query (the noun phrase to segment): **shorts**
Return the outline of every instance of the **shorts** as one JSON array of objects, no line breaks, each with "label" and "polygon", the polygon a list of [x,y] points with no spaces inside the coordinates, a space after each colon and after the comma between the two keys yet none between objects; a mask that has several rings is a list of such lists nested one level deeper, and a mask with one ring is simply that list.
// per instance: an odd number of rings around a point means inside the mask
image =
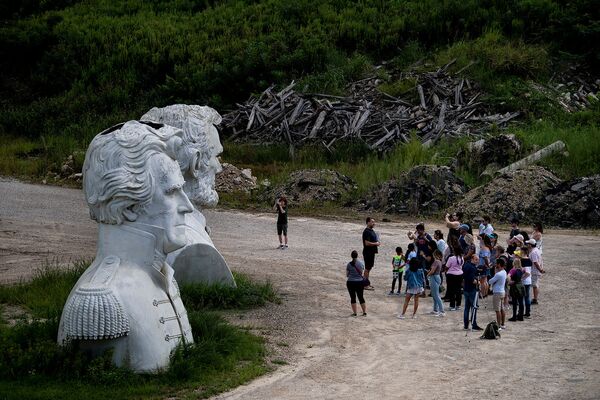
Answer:
[{"label": "shorts", "polygon": [[279,224],[278,222],[277,227],[277,233],[278,235],[282,235],[287,236],[287,231],[288,225],[287,223],[283,224]]},{"label": "shorts", "polygon": [[367,253],[363,252],[363,256],[365,264],[365,269],[370,271],[374,266],[375,257],[375,253]]},{"label": "shorts", "polygon": [[497,293],[499,294],[494,293],[493,296],[493,305],[494,311],[498,311],[498,312],[502,310],[503,300],[505,296],[505,293]]},{"label": "shorts", "polygon": [[537,288],[539,288],[539,279],[541,275],[533,275],[532,273],[531,278],[531,283],[532,287]]}]

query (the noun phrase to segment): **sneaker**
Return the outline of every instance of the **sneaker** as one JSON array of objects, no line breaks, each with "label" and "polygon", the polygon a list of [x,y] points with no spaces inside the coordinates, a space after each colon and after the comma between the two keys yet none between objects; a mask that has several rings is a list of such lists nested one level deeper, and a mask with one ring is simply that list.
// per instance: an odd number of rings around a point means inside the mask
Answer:
[{"label": "sneaker", "polygon": [[416,319],[417,317],[416,313],[415,315],[414,313],[411,318],[412,319]]},{"label": "sneaker", "polygon": [[436,315],[439,313],[436,311],[430,311],[429,314],[432,315]]},{"label": "sneaker", "polygon": [[500,326],[501,331],[502,330],[506,330],[507,329],[505,325],[501,325],[503,326]]},{"label": "sneaker", "polygon": [[517,321],[517,318],[516,317],[512,317],[508,319],[508,321],[513,322]]},{"label": "sneaker", "polygon": [[367,315],[366,311],[365,313],[364,311],[362,314],[363,317],[366,317]]},{"label": "sneaker", "polygon": [[284,249],[284,245],[282,244],[280,244],[278,248],[279,249]]},{"label": "sneaker", "polygon": [[445,317],[446,315],[446,313],[444,312],[439,313],[437,316],[440,317]]},{"label": "sneaker", "polygon": [[481,331],[484,329],[478,326],[476,326],[471,329],[477,331]]},{"label": "sneaker", "polygon": [[449,311],[457,311],[457,308],[456,307],[453,307],[449,308]]},{"label": "sneaker", "polygon": [[455,311],[457,311],[461,310],[461,306],[457,306],[455,309]]},{"label": "sneaker", "polygon": [[400,313],[397,317],[397,318],[402,320],[405,319],[405,316],[401,314]]},{"label": "sneaker", "polygon": [[288,248],[288,244],[285,244],[284,247],[286,250]]},{"label": "sneaker", "polygon": [[374,287],[370,285],[365,287],[364,286],[364,290],[374,290]]},{"label": "sneaker", "polygon": [[352,317],[356,317],[358,315],[356,313],[352,313],[351,315]]},{"label": "sneaker", "polygon": [[531,318],[531,315],[529,314],[524,314],[524,316],[522,317],[527,318]]},{"label": "sneaker", "polygon": [[538,303],[537,299],[534,299],[532,300],[531,301],[532,306],[534,304],[538,304]]},{"label": "sneaker", "polygon": [[391,290],[388,294],[388,296],[390,296],[394,295],[394,292],[392,291]]}]

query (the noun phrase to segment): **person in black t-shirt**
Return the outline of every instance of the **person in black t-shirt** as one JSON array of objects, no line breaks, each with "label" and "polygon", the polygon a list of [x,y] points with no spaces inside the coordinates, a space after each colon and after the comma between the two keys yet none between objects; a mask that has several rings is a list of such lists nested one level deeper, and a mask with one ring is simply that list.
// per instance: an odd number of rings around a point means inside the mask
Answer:
[{"label": "person in black t-shirt", "polygon": [[288,249],[288,239],[287,235],[288,223],[287,204],[287,200],[285,196],[280,196],[274,206],[274,209],[278,212],[277,225],[277,231],[279,242],[279,249]]},{"label": "person in black t-shirt", "polygon": [[[373,229],[375,225],[375,220],[370,217],[366,217],[366,227],[363,232],[362,236],[363,246],[363,256],[365,263],[365,268],[364,277],[368,279],[370,272],[374,265],[375,257],[378,252],[378,247],[380,244],[379,237]],[[373,290],[373,287],[370,285],[364,288],[368,290]]]}]

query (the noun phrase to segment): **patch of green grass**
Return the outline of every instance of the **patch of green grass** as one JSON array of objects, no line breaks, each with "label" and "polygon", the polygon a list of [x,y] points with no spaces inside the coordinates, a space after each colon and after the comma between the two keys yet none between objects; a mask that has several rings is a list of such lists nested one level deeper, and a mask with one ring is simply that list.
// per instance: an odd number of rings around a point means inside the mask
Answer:
[{"label": "patch of green grass", "polygon": [[[567,179],[600,173],[600,106],[595,110],[590,110],[581,115],[565,115],[563,121],[544,120],[534,122],[530,125],[523,127],[510,129],[523,141],[525,155],[559,140],[566,144],[568,155],[556,154],[541,160],[539,164],[550,169],[562,178]],[[594,121],[588,121],[587,117],[593,117]]]},{"label": "patch of green grass", "polygon": [[268,302],[279,303],[280,300],[270,282],[262,283],[257,283],[249,279],[245,274],[234,273],[234,278],[238,287],[233,288],[229,286],[216,284],[215,285],[197,284],[183,284],[181,287],[182,298],[185,305],[197,309],[247,309],[262,306]]},{"label": "patch of green grass", "polygon": [[36,139],[16,138],[0,135],[0,175],[31,178],[40,176],[45,174],[48,165],[47,156],[47,152],[43,145],[42,140]]},{"label": "patch of green grass", "polygon": [[138,375],[125,368],[118,368],[112,365],[110,352],[101,357],[92,359],[78,348],[76,342],[63,348],[56,344],[59,317],[65,300],[73,285],[88,264],[81,262],[66,270],[50,266],[40,269],[31,281],[11,286],[0,286],[0,304],[17,305],[27,310],[32,319],[24,318],[12,326],[4,323],[0,324],[0,399],[99,399],[162,398],[176,396],[184,398],[205,398],[239,385],[266,372],[269,368],[265,362],[266,351],[263,339],[252,334],[246,329],[229,324],[218,311],[235,308],[242,309],[259,306],[279,300],[270,283],[262,284],[254,282],[244,275],[236,273],[237,289],[205,286],[198,289],[191,285],[182,286],[182,294],[194,336],[194,345],[180,347],[173,353],[169,369],[157,375]]},{"label": "patch of green grass", "polygon": [[63,306],[72,288],[81,275],[89,265],[90,262],[80,261],[67,268],[61,268],[48,262],[34,272],[33,278],[29,281],[21,282],[15,285],[4,285],[0,286],[0,303],[16,305],[23,307],[35,318],[43,318],[41,319],[60,317]]}]

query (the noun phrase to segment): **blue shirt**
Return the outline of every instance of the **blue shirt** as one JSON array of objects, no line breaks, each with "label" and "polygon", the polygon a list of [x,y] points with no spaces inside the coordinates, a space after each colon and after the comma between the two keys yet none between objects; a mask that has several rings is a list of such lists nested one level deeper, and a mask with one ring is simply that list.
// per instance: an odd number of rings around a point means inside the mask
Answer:
[{"label": "blue shirt", "polygon": [[411,289],[422,288],[424,285],[424,275],[421,269],[415,272],[410,271],[410,269],[409,269],[405,271],[404,280],[407,281],[407,289]]}]

